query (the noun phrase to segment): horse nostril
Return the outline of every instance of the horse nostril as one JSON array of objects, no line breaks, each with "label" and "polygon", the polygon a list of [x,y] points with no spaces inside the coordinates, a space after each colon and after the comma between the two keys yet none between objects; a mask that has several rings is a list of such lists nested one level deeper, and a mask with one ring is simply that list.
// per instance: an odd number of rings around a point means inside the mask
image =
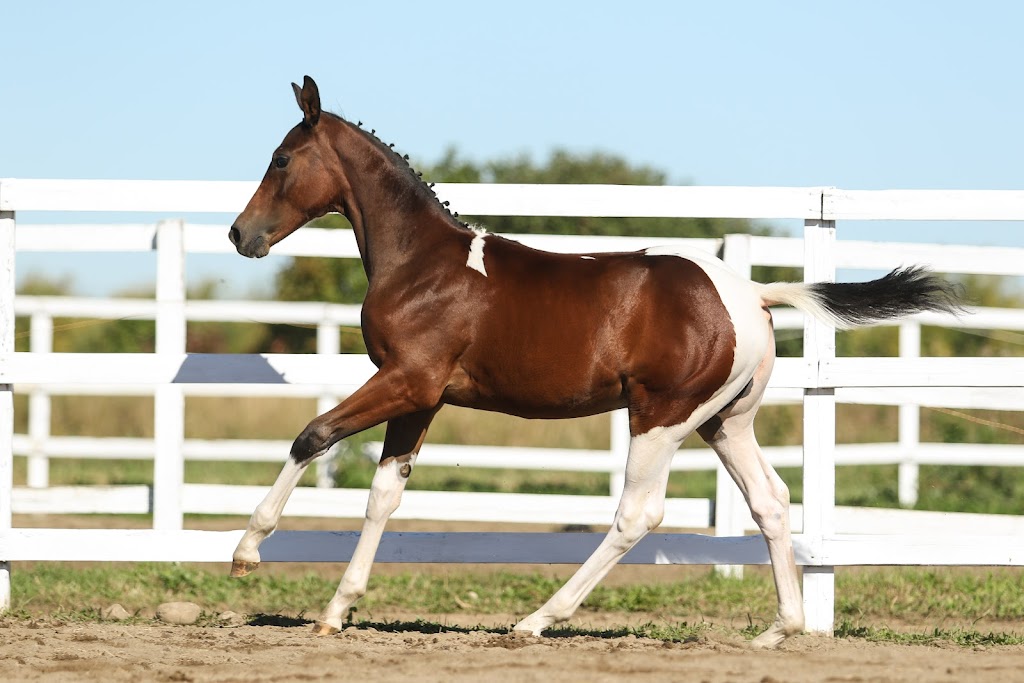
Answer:
[{"label": "horse nostril", "polygon": [[240,231],[237,227],[233,226],[229,229],[228,237],[229,241],[233,244],[237,246],[240,241]]}]

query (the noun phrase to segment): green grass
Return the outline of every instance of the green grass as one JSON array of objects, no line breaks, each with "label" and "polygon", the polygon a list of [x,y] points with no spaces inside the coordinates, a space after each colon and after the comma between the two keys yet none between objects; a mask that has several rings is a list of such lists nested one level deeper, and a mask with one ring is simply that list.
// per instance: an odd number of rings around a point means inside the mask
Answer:
[{"label": "green grass", "polygon": [[[190,600],[204,606],[208,624],[217,612],[227,609],[250,615],[250,624],[300,625],[335,592],[337,577],[310,573],[298,577],[260,571],[241,581],[227,577],[224,572],[200,565],[136,564],[71,565],[62,563],[38,563],[12,572],[13,610],[7,618],[25,620],[45,616],[67,621],[98,621],[101,608],[116,601],[135,614],[169,600]],[[948,642],[963,646],[1024,644],[1022,632],[985,629],[985,622],[1015,622],[1024,619],[1024,572],[1014,569],[972,570],[886,568],[841,570],[837,573],[836,636],[884,642],[915,644]],[[602,629],[558,627],[550,635],[638,636],[673,642],[698,641],[712,626],[752,638],[772,620],[775,608],[774,587],[766,571],[751,571],[741,580],[724,579],[711,572],[688,572],[687,580],[597,587],[579,610],[580,622],[586,625],[588,613],[644,614],[642,624]],[[461,613],[476,615],[526,615],[538,607],[561,585],[561,580],[540,572],[527,573],[460,571],[431,575],[412,573],[373,576],[368,593],[349,617],[353,624],[367,627],[415,630],[454,628],[431,622],[431,617]],[[392,609],[421,615],[424,622],[382,622],[376,615]],[[504,632],[504,628],[476,628]]]},{"label": "green grass", "polygon": [[864,639],[870,642],[882,642],[898,644],[929,645],[946,642],[965,647],[990,646],[1024,645],[1024,636],[1016,633],[994,632],[984,632],[972,629],[957,628],[953,629],[936,628],[927,632],[900,632],[887,627],[877,628],[865,626],[856,626],[845,620],[834,631],[835,637]]}]

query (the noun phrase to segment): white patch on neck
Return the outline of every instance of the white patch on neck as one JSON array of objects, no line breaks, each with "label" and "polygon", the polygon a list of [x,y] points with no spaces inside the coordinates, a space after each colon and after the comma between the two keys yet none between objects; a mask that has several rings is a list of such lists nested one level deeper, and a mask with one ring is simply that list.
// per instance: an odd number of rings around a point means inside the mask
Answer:
[{"label": "white patch on neck", "polygon": [[589,256],[584,255],[584,256],[579,257],[584,260],[595,260],[595,257]]},{"label": "white patch on neck", "polygon": [[475,235],[471,243],[466,266],[481,273],[486,277],[487,273],[484,263],[484,241],[487,235],[486,229],[480,228],[472,228]]}]

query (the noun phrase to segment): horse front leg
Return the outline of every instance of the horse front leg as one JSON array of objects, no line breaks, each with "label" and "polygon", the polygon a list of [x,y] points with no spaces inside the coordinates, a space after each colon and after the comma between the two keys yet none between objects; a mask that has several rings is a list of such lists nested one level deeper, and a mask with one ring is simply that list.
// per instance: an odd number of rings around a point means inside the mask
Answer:
[{"label": "horse front leg", "polygon": [[372,482],[363,528],[351,559],[335,594],[317,621],[313,632],[322,635],[337,633],[341,627],[343,618],[354,603],[365,594],[372,564],[387,521],[398,507],[404,490],[430,423],[440,406],[432,409],[411,414],[389,421],[381,460]]},{"label": "horse front leg", "polygon": [[314,458],[301,462],[297,462],[289,458],[267,495],[257,507],[250,518],[246,531],[234,551],[230,573],[231,577],[243,577],[255,570],[260,564],[259,545],[273,533],[277,526],[288,498],[298,483],[307,466]]},{"label": "horse front leg", "polygon": [[416,381],[400,369],[382,368],[364,385],[336,407],[311,421],[293,443],[290,457],[265,498],[257,507],[250,519],[246,529],[233,554],[231,577],[244,576],[257,568],[260,561],[259,546],[276,528],[288,499],[309,463],[322,454],[337,441],[386,421],[435,406],[439,403],[440,390],[430,390],[431,384],[424,380]]}]

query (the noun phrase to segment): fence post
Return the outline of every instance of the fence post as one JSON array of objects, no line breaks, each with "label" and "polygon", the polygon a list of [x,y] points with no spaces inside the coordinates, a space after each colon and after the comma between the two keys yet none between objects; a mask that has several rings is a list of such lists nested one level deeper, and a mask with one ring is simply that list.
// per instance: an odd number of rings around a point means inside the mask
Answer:
[{"label": "fence post", "polygon": [[[340,324],[326,319],[326,313],[324,319],[317,326],[316,350],[317,354],[328,355],[336,355],[340,353]],[[329,452],[317,459],[316,464],[316,487],[321,488],[330,488],[334,487],[333,472],[333,462],[341,445],[335,445]],[[317,409],[318,414],[322,414],[334,408],[339,402],[337,396],[325,393],[318,396]]]},{"label": "fence post", "polygon": [[[14,339],[15,317],[14,308],[15,286],[15,213],[8,211],[0,211],[0,354],[13,353],[15,348]],[[13,460],[13,385],[0,383],[0,533],[9,532],[12,528]],[[10,609],[11,593],[10,575],[11,563],[0,556],[0,615]]]},{"label": "fence post", "polygon": [[[834,534],[835,492],[835,390],[830,388],[807,388],[803,396],[803,533],[816,557],[822,556],[824,538]],[[805,627],[808,632],[832,635],[834,624],[834,567],[808,565],[803,570],[803,594],[805,614]],[[835,221],[806,220],[804,232],[804,282],[835,281]],[[835,357],[835,332],[833,327],[808,316],[804,328],[804,360],[819,373],[821,362]]]},{"label": "fence post", "polygon": [[610,417],[610,449],[613,456],[613,468],[610,473],[609,486],[609,495],[616,500],[621,498],[625,482],[625,470],[631,437],[630,433],[628,409],[621,409],[611,412]]},{"label": "fence post", "polygon": [[[715,535],[721,537],[731,537],[744,535],[745,522],[750,514],[740,491],[720,460],[716,466],[715,531]],[[742,277],[750,279],[752,270],[750,235],[742,234],[724,235],[723,246],[723,261]],[[716,565],[715,570],[720,576],[734,578],[743,578],[743,565]]]},{"label": "fence post", "polygon": [[[50,436],[51,426],[51,397],[45,386],[37,386],[31,390],[29,398],[28,430],[31,443],[27,466],[27,485],[31,488],[47,488],[49,484],[49,462],[46,450],[46,443]],[[35,354],[51,353],[53,348],[53,317],[48,313],[42,312],[31,315],[30,334],[30,351]]]},{"label": "fence post", "polygon": [[[920,406],[916,404],[900,404],[898,411],[898,436],[901,458],[898,468],[898,497],[901,507],[913,508],[918,500],[919,486],[919,466],[916,460],[920,439]],[[899,357],[904,358],[916,358],[920,356],[921,344],[921,325],[915,321],[905,321],[899,327]]]},{"label": "fence post", "polygon": [[[180,530],[183,526],[182,495],[184,476],[183,445],[184,437],[184,398],[181,385],[168,384],[156,386],[154,398],[154,437],[155,443],[153,501],[153,529]],[[186,325],[184,306],[185,298],[184,225],[182,220],[169,220],[158,223],[156,236],[157,258],[157,280],[156,289],[157,309],[155,350],[157,354],[181,355],[185,353]]]}]

